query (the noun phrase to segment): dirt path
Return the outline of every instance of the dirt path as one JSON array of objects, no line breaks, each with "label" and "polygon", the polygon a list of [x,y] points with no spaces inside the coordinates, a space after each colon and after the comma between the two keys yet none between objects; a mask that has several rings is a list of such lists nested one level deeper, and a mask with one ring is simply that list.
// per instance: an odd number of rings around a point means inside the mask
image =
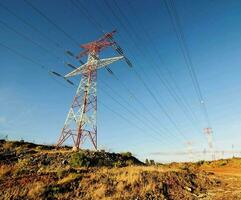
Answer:
[{"label": "dirt path", "polygon": [[212,169],[207,169],[206,171],[215,173],[213,174],[215,175],[210,175],[211,178],[220,180],[221,182],[220,186],[211,188],[208,191],[208,196],[202,199],[207,200],[241,200],[241,169],[239,168],[214,168]]}]

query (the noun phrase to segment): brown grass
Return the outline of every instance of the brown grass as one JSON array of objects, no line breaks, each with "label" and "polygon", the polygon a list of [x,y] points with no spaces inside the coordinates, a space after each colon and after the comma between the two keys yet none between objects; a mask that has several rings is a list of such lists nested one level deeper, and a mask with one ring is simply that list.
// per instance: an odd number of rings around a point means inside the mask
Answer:
[{"label": "brown grass", "polygon": [[127,166],[129,167],[117,168],[100,168],[96,171],[83,178],[81,184],[84,190],[88,190],[88,194],[87,194],[86,198],[91,197],[94,199],[123,199],[124,196],[126,199],[131,198],[134,196],[145,196],[145,194],[149,192],[154,191],[157,185],[161,186],[160,178],[158,181],[158,176],[160,177],[164,172],[171,171],[175,171],[175,170],[163,167],[151,166]]},{"label": "brown grass", "polygon": [[37,199],[36,198],[41,196],[45,189],[45,184],[42,182],[34,182],[32,186],[28,192],[27,196],[33,199]]},{"label": "brown grass", "polygon": [[13,167],[9,165],[3,165],[1,166],[0,167],[0,179],[3,179],[6,175],[10,174],[13,169]]},{"label": "brown grass", "polygon": [[3,149],[8,149],[8,150],[12,148],[14,146],[13,142],[7,142],[3,144]]},{"label": "brown grass", "polygon": [[[184,164],[179,164],[155,166],[139,166],[135,165],[126,167],[112,167],[115,166],[125,166],[122,162],[122,157],[118,157],[113,163],[119,162],[121,165],[106,165],[109,167],[103,167],[103,165],[95,165],[88,167],[72,166],[70,163],[72,154],[71,150],[66,149],[50,150],[34,146],[30,148],[26,145],[6,143],[5,149],[11,148],[15,151],[23,153],[23,157],[20,158],[16,156],[10,167],[4,161],[0,167],[0,191],[1,195],[0,199],[75,199],[88,200],[86,199],[109,200],[152,199],[160,200],[167,199],[192,199],[193,195],[193,191],[198,195],[200,193],[205,193],[206,185],[211,186],[206,174],[200,174],[196,173],[191,165],[185,165],[189,170],[179,168]],[[110,155],[104,154],[99,157],[98,153],[93,153],[88,151],[87,156],[97,156],[95,161],[105,158],[108,160]],[[215,164],[221,167],[228,167],[232,162],[223,161]],[[47,159],[52,159],[48,165],[40,161]],[[234,165],[238,167],[240,160],[236,160]],[[67,160],[69,163],[63,163],[62,160]],[[25,156],[25,150],[35,150],[33,151],[27,151]],[[199,187],[196,189],[193,185],[197,185]],[[207,162],[205,164],[215,166]],[[192,186],[195,188],[190,192]]]},{"label": "brown grass", "polygon": [[80,177],[80,174],[72,173],[69,174],[65,177],[57,182],[57,184],[61,185],[64,184],[69,183]]}]

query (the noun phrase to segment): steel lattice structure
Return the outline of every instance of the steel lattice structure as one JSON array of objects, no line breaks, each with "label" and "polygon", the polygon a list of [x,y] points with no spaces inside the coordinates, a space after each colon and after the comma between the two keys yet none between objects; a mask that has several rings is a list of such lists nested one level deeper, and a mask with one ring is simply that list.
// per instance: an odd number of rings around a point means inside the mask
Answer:
[{"label": "steel lattice structure", "polygon": [[213,152],[212,156],[212,160],[215,160],[215,154],[213,150],[212,134],[213,133],[212,128],[208,127],[209,128],[204,128],[204,133],[206,134],[208,142],[208,146],[210,151]]},{"label": "steel lattice structure", "polygon": [[96,122],[97,104],[97,95],[96,91],[97,81],[97,70],[123,58],[125,56],[120,56],[103,59],[99,59],[99,55],[100,51],[107,47],[115,45],[115,42],[113,42],[112,37],[115,32],[115,31],[105,34],[103,37],[96,41],[91,42],[81,46],[84,50],[75,58],[79,59],[87,54],[88,57],[87,62],[83,64],[69,73],[64,76],[67,81],[69,77],[78,76],[82,76],[76,93],[74,99],[70,108],[60,136],[56,146],[62,145],[67,139],[71,138],[73,142],[73,149],[77,151],[88,137],[96,150],[97,148],[97,126]]}]

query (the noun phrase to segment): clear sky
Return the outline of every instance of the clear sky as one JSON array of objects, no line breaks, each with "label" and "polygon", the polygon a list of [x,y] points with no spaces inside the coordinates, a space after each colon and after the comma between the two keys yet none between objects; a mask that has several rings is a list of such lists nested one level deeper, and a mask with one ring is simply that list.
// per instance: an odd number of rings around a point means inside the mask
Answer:
[{"label": "clear sky", "polygon": [[[102,35],[100,28],[104,31],[118,30],[115,39],[120,45],[136,70],[177,125],[180,132],[185,136],[185,140],[171,123],[149,93],[131,68],[122,61],[115,63],[110,67],[122,82],[118,81],[104,70],[98,70],[98,99],[112,110],[107,109],[102,104],[98,104],[98,147],[114,151],[131,151],[140,158],[153,158],[160,161],[185,160],[189,156],[153,156],[154,152],[166,152],[187,151],[186,140],[193,142],[193,151],[201,151],[207,148],[207,141],[202,129],[207,126],[182,55],[176,35],[163,0],[125,0],[121,1],[101,0],[79,0],[80,4],[75,1],[59,0],[32,0],[31,3],[40,10],[68,35],[80,44],[86,43],[96,39]],[[40,15],[23,0],[0,0],[0,130],[2,136],[7,135],[11,139],[23,139],[40,143],[54,144],[58,138],[76,89],[61,80],[55,79],[37,65],[5,48],[2,44],[43,65],[47,68],[65,74],[71,70],[62,64],[66,62],[77,63],[63,53],[68,49],[77,54],[81,49],[78,45],[57,28]],[[241,113],[241,25],[241,0],[204,0],[200,1],[184,0],[174,0],[189,51],[205,101],[214,133],[214,147],[218,150],[230,150],[233,143],[235,151],[240,149]],[[177,92],[181,92],[195,116],[194,123],[190,123],[191,113],[186,115],[161,82],[160,77]],[[122,85],[123,82],[146,107],[141,106]],[[100,57],[114,56],[113,52],[107,50]],[[135,114],[134,116],[113,99],[117,100]],[[38,29],[41,34],[23,22],[22,19],[33,27]],[[125,117],[127,121],[115,114],[111,110]],[[77,8],[76,4],[83,7]],[[176,84],[180,90],[176,90]],[[72,81],[78,82],[76,78]]]}]

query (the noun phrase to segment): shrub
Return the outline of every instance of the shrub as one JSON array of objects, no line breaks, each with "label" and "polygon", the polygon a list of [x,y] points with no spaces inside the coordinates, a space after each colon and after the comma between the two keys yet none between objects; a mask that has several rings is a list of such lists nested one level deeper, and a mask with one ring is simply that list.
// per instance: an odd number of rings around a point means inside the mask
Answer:
[{"label": "shrub", "polygon": [[122,166],[122,162],[119,160],[113,163],[114,167],[121,167]]},{"label": "shrub", "polygon": [[155,161],[154,160],[150,160],[149,163],[151,165],[155,165]]},{"label": "shrub", "polygon": [[197,165],[200,166],[204,164],[206,162],[203,160],[201,160],[197,162]]},{"label": "shrub", "polygon": [[74,167],[79,167],[84,166],[88,167],[90,166],[90,162],[84,152],[76,152],[78,153],[74,153],[71,157],[70,161],[70,165],[72,165]]},{"label": "shrub", "polygon": [[63,177],[65,170],[61,168],[60,168],[56,170],[57,177],[59,178],[59,179]]},{"label": "shrub", "polygon": [[130,158],[131,156],[132,158],[132,153],[130,152],[124,152],[120,154],[124,157]]}]

